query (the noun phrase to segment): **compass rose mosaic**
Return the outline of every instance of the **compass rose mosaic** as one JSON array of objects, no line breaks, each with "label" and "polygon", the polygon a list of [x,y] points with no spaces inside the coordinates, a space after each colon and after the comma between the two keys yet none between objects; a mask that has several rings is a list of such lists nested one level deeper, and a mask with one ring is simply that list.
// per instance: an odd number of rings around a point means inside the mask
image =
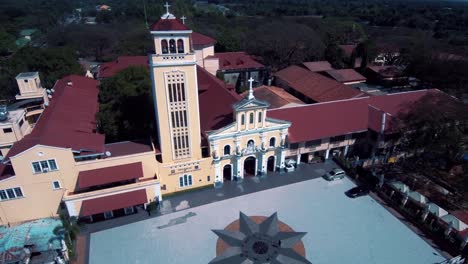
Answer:
[{"label": "compass rose mosaic", "polygon": [[221,230],[212,230],[219,237],[216,247],[216,252],[217,256],[209,263],[214,264],[300,264],[311,263],[305,257],[305,249],[301,239],[306,233],[304,232],[296,232],[284,223],[278,220],[277,213],[272,214],[270,217],[260,216],[248,216],[240,212],[240,217],[225,228]]}]

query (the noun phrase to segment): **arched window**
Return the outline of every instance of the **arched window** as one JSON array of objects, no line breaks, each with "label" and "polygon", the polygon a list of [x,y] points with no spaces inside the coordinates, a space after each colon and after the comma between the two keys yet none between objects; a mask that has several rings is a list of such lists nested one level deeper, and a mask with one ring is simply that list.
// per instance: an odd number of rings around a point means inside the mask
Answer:
[{"label": "arched window", "polygon": [[162,52],[163,54],[167,54],[168,52],[168,44],[167,40],[161,40],[161,44]]},{"label": "arched window", "polygon": [[259,112],[258,115],[258,123],[261,123],[262,121],[262,112]]},{"label": "arched window", "polygon": [[177,47],[178,53],[184,53],[184,43],[182,39],[179,39],[177,42]]},{"label": "arched window", "polygon": [[271,137],[273,138],[270,138],[269,146],[271,147],[275,147],[276,141],[275,137]]},{"label": "arched window", "polygon": [[231,151],[230,150],[230,145],[226,145],[225,147],[224,145],[224,153],[223,151],[224,155],[230,155]]},{"label": "arched window", "polygon": [[245,123],[245,118],[243,113],[241,116],[241,125],[244,125]]},{"label": "arched window", "polygon": [[255,145],[254,141],[253,140],[249,140],[247,144],[248,149],[249,148],[253,148]]},{"label": "arched window", "polygon": [[169,47],[170,53],[176,53],[176,44],[174,39],[171,39],[169,42]]},{"label": "arched window", "polygon": [[249,120],[250,124],[253,124],[254,122],[254,115],[255,114],[251,113],[250,114]]},{"label": "arched window", "polygon": [[187,174],[180,176],[179,179],[179,187],[184,187],[193,185],[192,184],[192,176]]}]

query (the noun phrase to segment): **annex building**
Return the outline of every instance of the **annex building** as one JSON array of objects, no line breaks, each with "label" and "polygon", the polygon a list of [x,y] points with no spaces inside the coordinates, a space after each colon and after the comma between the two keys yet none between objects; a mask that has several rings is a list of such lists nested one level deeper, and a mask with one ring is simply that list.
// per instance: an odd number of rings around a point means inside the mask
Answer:
[{"label": "annex building", "polygon": [[[306,104],[278,87],[260,87],[253,90],[254,74],[249,73],[249,91],[241,96],[214,75],[221,67],[214,50],[214,40],[194,32],[168,11],[150,28],[155,52],[147,57],[122,57],[117,61],[102,66],[98,79],[106,78],[131,65],[148,65],[151,74],[154,108],[158,133],[152,136],[153,141],[130,141],[105,144],[105,135],[98,134],[95,116],[98,111],[99,81],[84,76],[70,75],[57,81],[50,100],[31,132],[13,144],[0,164],[0,226],[41,218],[57,216],[60,208],[66,209],[70,215],[89,221],[94,221],[132,213],[139,207],[163,198],[167,194],[205,186],[221,186],[224,182],[262,175],[270,171],[282,171],[292,163],[310,162],[319,158],[327,159],[335,155],[354,155],[357,145],[368,149],[385,148],[393,132],[391,125],[398,113],[425,96],[443,94],[437,90],[427,90],[379,96],[371,96],[360,93],[352,98],[311,104]],[[285,84],[292,89],[310,89],[297,83],[287,83],[291,71],[282,75]],[[338,83],[338,93],[343,85]]]}]

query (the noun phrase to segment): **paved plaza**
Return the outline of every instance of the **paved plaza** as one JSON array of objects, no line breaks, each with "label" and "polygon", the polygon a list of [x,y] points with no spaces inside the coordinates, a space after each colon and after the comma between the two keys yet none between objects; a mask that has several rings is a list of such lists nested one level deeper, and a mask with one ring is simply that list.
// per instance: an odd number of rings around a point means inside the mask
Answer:
[{"label": "paved plaza", "polygon": [[221,229],[239,217],[239,210],[248,215],[268,216],[277,211],[278,218],[298,232],[307,232],[303,239],[307,259],[313,263],[393,263],[435,263],[445,260],[439,253],[373,199],[369,196],[352,199],[345,197],[344,192],[355,185],[348,179],[336,182],[328,182],[319,177],[323,172],[336,165],[330,163],[317,165],[305,165],[296,173],[279,175],[274,173],[266,178],[248,178],[241,184],[228,182],[223,188],[201,190],[168,198],[161,209],[164,215],[126,224],[122,221],[129,218],[115,219],[114,225],[122,220],[121,226],[105,229],[106,222],[90,225],[89,229],[100,230],[90,234],[89,263],[207,263],[214,258],[217,238],[211,229]]}]

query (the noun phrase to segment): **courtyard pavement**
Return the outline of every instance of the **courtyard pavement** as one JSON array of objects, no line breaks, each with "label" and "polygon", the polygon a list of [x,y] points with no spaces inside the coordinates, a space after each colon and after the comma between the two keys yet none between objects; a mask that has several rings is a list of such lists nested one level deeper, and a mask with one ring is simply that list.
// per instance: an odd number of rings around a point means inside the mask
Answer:
[{"label": "courtyard pavement", "polygon": [[266,175],[259,177],[246,177],[242,182],[226,181],[221,188],[206,188],[173,195],[163,199],[159,212],[150,216],[143,210],[138,210],[136,214],[91,224],[87,224],[82,227],[81,233],[77,239],[77,259],[71,263],[78,264],[84,264],[88,263],[89,247],[90,234],[96,232],[121,226],[129,224],[181,210],[195,207],[235,197],[291,184],[321,177],[328,171],[339,166],[330,160],[325,161],[327,162],[312,164],[299,164],[297,169],[292,172],[270,172]]}]

